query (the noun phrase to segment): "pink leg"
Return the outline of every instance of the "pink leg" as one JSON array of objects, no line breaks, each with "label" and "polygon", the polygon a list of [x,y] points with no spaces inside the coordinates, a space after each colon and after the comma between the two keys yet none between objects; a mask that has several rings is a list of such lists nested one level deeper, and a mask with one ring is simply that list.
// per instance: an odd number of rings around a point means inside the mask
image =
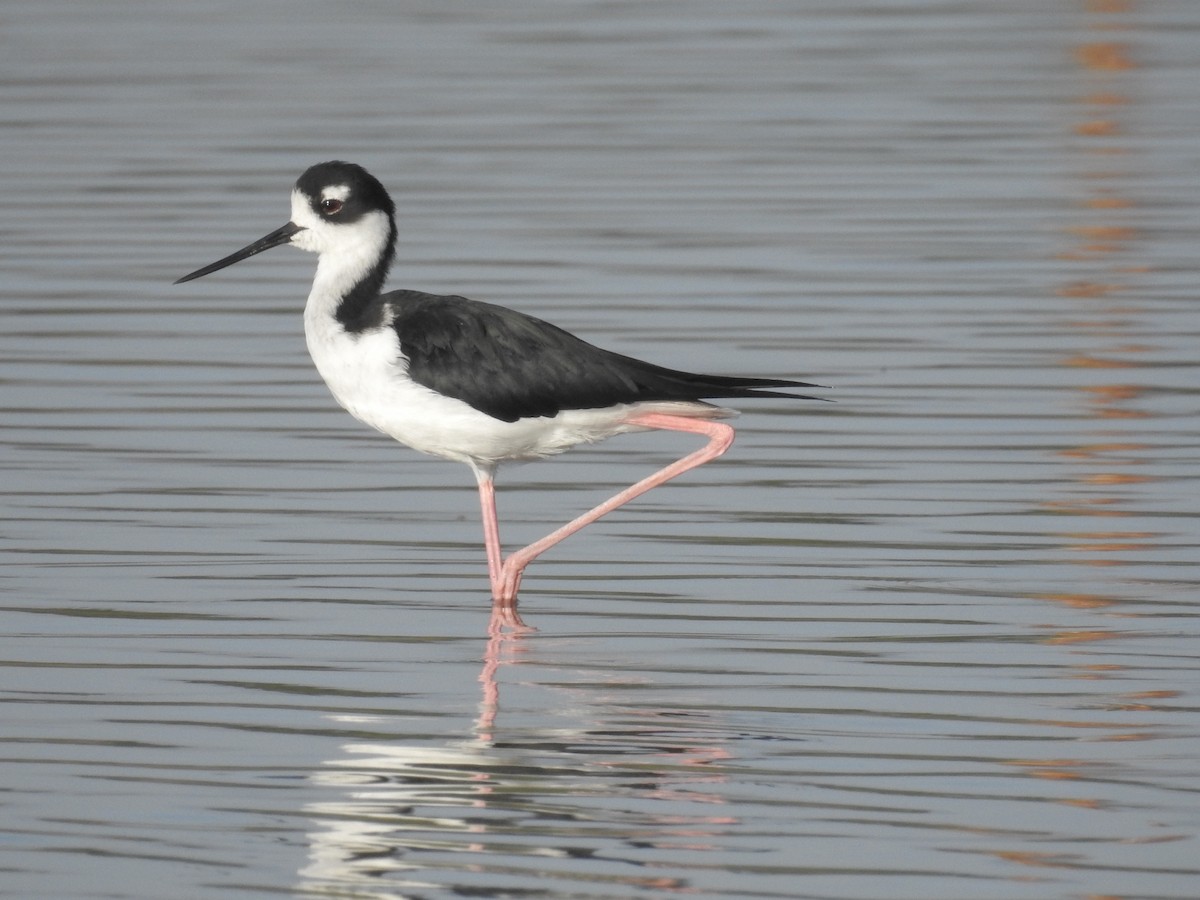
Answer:
[{"label": "pink leg", "polygon": [[705,435],[709,438],[708,444],[631,486],[543,538],[512,554],[502,562],[495,508],[494,489],[490,478],[480,478],[480,493],[483,510],[485,537],[494,603],[500,606],[515,606],[523,571],[530,562],[552,547],[589,524],[653,488],[724,454],[733,442],[734,431],[729,425],[711,420],[654,413],[647,413],[631,419],[629,423],[651,428],[687,432]]},{"label": "pink leg", "polygon": [[489,576],[494,594],[500,581],[502,566],[502,551],[500,541],[493,479],[491,473],[477,472],[477,476],[481,507]]}]

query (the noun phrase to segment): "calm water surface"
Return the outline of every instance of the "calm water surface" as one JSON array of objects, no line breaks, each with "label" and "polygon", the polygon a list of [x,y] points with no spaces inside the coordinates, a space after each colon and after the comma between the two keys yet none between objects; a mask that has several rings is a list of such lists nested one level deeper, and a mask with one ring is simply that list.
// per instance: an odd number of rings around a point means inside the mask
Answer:
[{"label": "calm water surface", "polygon": [[[1200,883],[1197,471],[1200,315],[1195,286],[1200,128],[1199,6],[1190,0],[666,3],[361,4],[17,0],[0,14],[0,116],[3,138],[0,605],[4,608],[0,894],[12,898],[337,897],[1193,898]],[[192,285],[169,282],[283,223],[291,181],[310,163],[337,156],[364,163],[390,186],[403,212],[395,285],[471,295],[547,317],[607,347],[682,368],[815,379],[837,403],[748,402],[730,455],[594,526],[530,567],[521,609],[537,633],[489,635],[487,586],[473,484],[466,468],[420,457],[362,428],[334,406],[305,355],[300,313],[314,261],[283,249]],[[642,434],[501,474],[508,542],[527,542],[691,446],[681,436]]]}]

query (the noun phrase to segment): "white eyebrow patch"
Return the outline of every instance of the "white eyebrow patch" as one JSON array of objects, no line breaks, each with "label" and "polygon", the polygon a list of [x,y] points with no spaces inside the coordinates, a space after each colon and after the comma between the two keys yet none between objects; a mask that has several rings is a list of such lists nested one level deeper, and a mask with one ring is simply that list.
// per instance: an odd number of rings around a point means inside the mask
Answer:
[{"label": "white eyebrow patch", "polygon": [[341,185],[332,185],[323,188],[321,192],[321,200],[332,199],[344,202],[348,197],[350,193],[350,186],[343,184]]}]

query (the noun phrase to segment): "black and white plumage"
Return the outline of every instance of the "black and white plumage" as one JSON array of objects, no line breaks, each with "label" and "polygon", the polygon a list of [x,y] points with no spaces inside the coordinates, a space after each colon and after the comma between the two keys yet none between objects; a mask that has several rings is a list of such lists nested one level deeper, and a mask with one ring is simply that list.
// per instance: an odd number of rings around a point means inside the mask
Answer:
[{"label": "black and white plumage", "polygon": [[413,380],[441,394],[464,401],[477,410],[507,423],[530,417],[552,417],[567,409],[588,409],[657,401],[693,401],[700,397],[711,398],[793,396],[761,389],[796,385],[782,380],[700,375],[673,370],[603,350],[550,323],[505,308],[456,296],[441,296],[412,291],[392,291],[379,299],[390,309],[402,356],[408,358],[408,374]]},{"label": "black and white plumage", "polygon": [[[381,183],[358,165],[337,161],[312,166],[298,179],[292,193],[290,222],[248,246],[177,281],[193,280],[275,246],[290,244],[320,255],[304,314],[306,338],[314,363],[339,403],[363,422],[420,451],[468,464],[479,482],[494,600],[499,604],[514,605],[522,571],[531,559],[584,525],[653,486],[723,453],[732,439],[732,428],[715,420],[733,413],[703,401],[710,399],[761,397],[817,398],[772,389],[816,386],[791,380],[702,375],[668,369],[598,348],[551,324],[513,310],[460,297],[401,290],[381,293],[394,253],[397,236],[395,206]],[[496,522],[492,477],[501,462],[541,458],[621,433],[652,428],[693,431],[709,437],[709,445],[627,490],[539,542],[502,559]]]}]

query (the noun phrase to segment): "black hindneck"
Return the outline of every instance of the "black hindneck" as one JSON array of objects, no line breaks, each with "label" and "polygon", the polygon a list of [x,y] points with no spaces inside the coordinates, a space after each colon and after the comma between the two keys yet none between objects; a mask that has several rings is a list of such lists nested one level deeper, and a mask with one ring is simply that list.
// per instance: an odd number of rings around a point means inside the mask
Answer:
[{"label": "black hindneck", "polygon": [[382,320],[382,308],[378,301],[394,256],[396,236],[396,225],[391,221],[386,250],[375,265],[340,299],[334,314],[336,319],[348,333],[359,333],[379,325]]}]

